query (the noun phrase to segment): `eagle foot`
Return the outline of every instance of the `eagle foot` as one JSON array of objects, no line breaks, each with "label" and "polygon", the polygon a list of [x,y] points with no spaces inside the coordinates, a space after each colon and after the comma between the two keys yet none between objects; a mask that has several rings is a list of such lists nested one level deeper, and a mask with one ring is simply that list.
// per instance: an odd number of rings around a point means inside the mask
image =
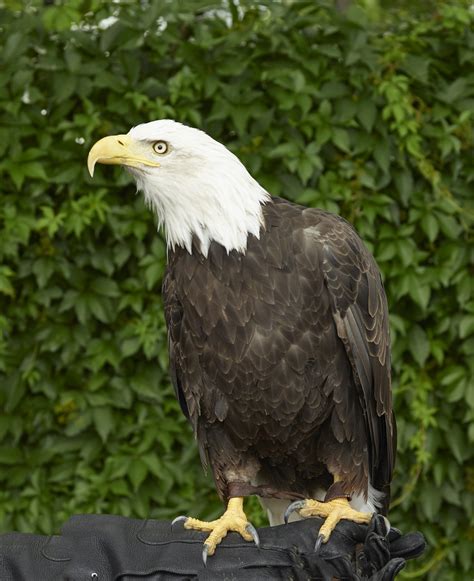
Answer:
[{"label": "eagle foot", "polygon": [[285,523],[288,519],[292,512],[298,511],[303,518],[316,517],[320,517],[325,519],[325,523],[321,526],[315,546],[315,551],[318,552],[322,544],[327,542],[336,526],[340,521],[344,519],[361,524],[367,524],[371,521],[373,514],[360,512],[351,508],[348,499],[344,498],[337,498],[327,502],[323,502],[312,500],[297,501],[290,504],[285,513]]},{"label": "eagle foot", "polygon": [[258,534],[254,526],[248,521],[243,508],[243,498],[237,497],[229,500],[226,511],[219,519],[208,522],[189,517],[177,517],[172,524],[183,521],[185,529],[190,529],[202,531],[210,533],[204,543],[202,555],[203,561],[206,566],[207,557],[214,554],[217,546],[229,532],[237,532],[247,541],[254,541],[258,548],[260,543]]}]

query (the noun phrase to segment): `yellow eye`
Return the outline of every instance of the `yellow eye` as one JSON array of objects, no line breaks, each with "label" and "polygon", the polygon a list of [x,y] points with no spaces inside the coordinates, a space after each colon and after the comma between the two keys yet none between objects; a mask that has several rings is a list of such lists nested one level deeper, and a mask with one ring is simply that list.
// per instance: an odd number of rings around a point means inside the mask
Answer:
[{"label": "yellow eye", "polygon": [[162,155],[167,153],[168,149],[168,145],[167,142],[163,141],[155,141],[152,146],[155,153]]}]

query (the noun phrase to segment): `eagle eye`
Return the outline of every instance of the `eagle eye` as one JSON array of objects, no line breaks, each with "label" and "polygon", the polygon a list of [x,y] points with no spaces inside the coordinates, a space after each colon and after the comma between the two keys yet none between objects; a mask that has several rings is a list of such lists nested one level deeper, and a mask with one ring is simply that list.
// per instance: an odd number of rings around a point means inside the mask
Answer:
[{"label": "eagle eye", "polygon": [[152,146],[155,153],[162,155],[167,153],[168,151],[168,143],[164,141],[160,140],[153,143]]}]

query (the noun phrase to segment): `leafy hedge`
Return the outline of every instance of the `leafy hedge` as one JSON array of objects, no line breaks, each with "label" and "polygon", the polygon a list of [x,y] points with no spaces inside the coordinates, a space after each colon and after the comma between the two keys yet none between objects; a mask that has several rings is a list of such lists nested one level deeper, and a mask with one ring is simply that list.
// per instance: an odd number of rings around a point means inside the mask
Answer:
[{"label": "leafy hedge", "polygon": [[[390,303],[394,355],[393,376],[399,431],[399,453],[394,485],[392,523],[406,530],[422,529],[432,547],[426,561],[408,575],[443,580],[463,579],[472,564],[474,468],[474,394],[473,205],[472,120],[474,108],[474,58],[473,11],[463,2],[438,2],[436,12],[414,16],[392,13],[375,22],[357,6],[340,15],[324,2],[241,2],[224,9],[198,2],[103,3],[98,0],[70,0],[58,4],[10,1],[0,13],[0,173],[0,378],[0,517],[2,530],[52,532],[72,513],[103,512],[163,518],[183,513],[211,516],[220,510],[210,479],[202,474],[191,432],[179,411],[168,380],[166,342],[160,289],[166,246],[125,171],[100,168],[92,183],[84,167],[88,148],[98,138],[148,120],[169,117],[203,128],[232,149],[271,193],[340,213],[355,224],[383,270]],[[251,502],[255,523],[264,523],[255,501]]]}]

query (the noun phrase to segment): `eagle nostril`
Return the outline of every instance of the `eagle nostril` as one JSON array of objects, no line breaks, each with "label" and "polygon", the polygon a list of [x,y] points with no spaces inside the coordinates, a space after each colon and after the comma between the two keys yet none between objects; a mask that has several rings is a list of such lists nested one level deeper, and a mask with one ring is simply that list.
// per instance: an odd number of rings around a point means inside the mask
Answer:
[{"label": "eagle nostril", "polygon": [[126,145],[120,140],[118,140],[118,143],[123,146]]}]

